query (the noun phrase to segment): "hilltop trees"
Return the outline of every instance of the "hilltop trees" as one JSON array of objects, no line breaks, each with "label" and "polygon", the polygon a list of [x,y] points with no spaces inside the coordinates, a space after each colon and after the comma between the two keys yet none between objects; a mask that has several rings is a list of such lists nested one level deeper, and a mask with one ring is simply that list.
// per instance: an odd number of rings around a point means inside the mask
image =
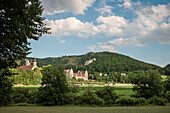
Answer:
[{"label": "hilltop trees", "polygon": [[[31,44],[27,40],[30,39],[38,40],[41,35],[45,33],[48,33],[48,29],[43,22],[44,18],[41,16],[43,9],[40,1],[38,0],[0,0],[0,51],[0,93],[0,97],[4,99],[9,98],[10,96],[10,91],[12,85],[8,85],[10,84],[7,76],[11,75],[9,74],[8,73],[8,69],[11,68],[15,67],[17,65],[16,60],[24,58],[26,55],[30,53],[31,52],[27,52],[31,49],[27,46]],[[6,105],[7,101],[3,103],[0,103],[2,105]],[[6,94],[2,93],[4,90],[7,92]],[[9,89],[10,90],[6,90],[4,89]]]}]

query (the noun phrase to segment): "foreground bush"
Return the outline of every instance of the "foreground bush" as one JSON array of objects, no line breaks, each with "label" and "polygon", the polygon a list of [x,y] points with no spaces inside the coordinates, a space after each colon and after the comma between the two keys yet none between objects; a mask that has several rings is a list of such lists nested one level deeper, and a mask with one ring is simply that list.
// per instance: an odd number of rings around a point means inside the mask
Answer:
[{"label": "foreground bush", "polygon": [[161,105],[165,105],[166,104],[166,100],[162,98],[155,96],[153,97],[151,97],[148,101],[149,104]]},{"label": "foreground bush", "polygon": [[165,97],[169,103],[170,101],[170,91],[167,91],[166,95],[165,93]]},{"label": "foreground bush", "polygon": [[144,98],[135,98],[135,105],[146,105],[147,104],[147,100]]},{"label": "foreground bush", "polygon": [[120,98],[116,100],[116,104],[121,105],[136,105],[136,103],[135,98],[127,96],[124,96],[120,97]]},{"label": "foreground bush", "polygon": [[64,104],[70,105],[68,104],[75,105],[80,105],[81,103],[81,96],[78,95],[74,93],[68,93],[65,95],[65,99]]},{"label": "foreground bush", "polygon": [[30,90],[26,88],[24,88],[18,87],[20,88],[16,88],[13,90],[12,97],[12,102],[16,104],[19,103],[24,103],[35,104],[36,100],[37,90]]},{"label": "foreground bush", "polygon": [[69,85],[68,90],[70,91],[68,92],[74,93],[78,93],[80,91],[80,87],[77,85]]},{"label": "foreground bush", "polygon": [[13,93],[12,96],[13,103],[27,103],[30,96],[29,91],[29,89],[25,88],[15,88]]},{"label": "foreground bush", "polygon": [[115,100],[119,97],[115,94],[117,93],[114,93],[114,89],[112,86],[112,88],[108,86],[107,87],[103,87],[105,88],[101,90],[98,90],[95,92],[97,96],[104,100],[105,104],[106,105],[110,105],[115,103]]},{"label": "foreground bush", "polygon": [[97,97],[97,96],[93,90],[88,87],[84,92],[81,99],[81,104],[88,105],[103,105],[104,103],[104,102],[101,98]]}]

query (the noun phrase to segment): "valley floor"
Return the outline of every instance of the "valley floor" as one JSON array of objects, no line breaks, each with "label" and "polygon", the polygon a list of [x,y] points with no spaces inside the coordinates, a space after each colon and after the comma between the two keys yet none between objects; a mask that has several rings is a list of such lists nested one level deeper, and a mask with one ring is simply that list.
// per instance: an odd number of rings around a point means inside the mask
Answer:
[{"label": "valley floor", "polygon": [[170,113],[170,106],[150,106],[132,107],[68,107],[62,106],[64,107],[54,106],[49,107],[41,106],[13,106],[9,107],[0,107],[0,113],[34,113],[32,112],[37,113]]}]

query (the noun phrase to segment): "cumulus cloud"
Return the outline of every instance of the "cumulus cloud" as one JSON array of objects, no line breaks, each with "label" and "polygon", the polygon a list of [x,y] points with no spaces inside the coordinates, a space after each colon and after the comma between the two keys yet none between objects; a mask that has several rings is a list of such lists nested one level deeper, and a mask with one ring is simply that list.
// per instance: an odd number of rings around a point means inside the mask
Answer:
[{"label": "cumulus cloud", "polygon": [[[91,50],[107,50],[116,51],[115,47],[125,47],[140,46],[144,46],[153,42],[155,42],[163,44],[170,44],[170,18],[169,20],[170,13],[169,4],[167,5],[148,6],[140,7],[135,10],[132,9],[136,15],[136,19],[135,17],[131,22],[123,17],[112,15],[104,16],[100,16],[96,19],[97,25],[95,25],[91,22],[83,22],[74,17],[66,18],[67,19],[53,20],[47,20],[47,18],[44,22],[50,27],[51,27],[52,36],[58,36],[56,37],[65,36],[75,36],[85,38],[91,37],[95,37],[100,34],[104,34],[107,37],[115,38],[116,37],[120,37],[122,38],[113,39],[110,41],[102,43],[99,43],[90,47],[87,47]],[[60,43],[64,43],[66,41],[61,39]]]},{"label": "cumulus cloud", "polygon": [[107,48],[108,50],[112,51],[112,48],[121,47],[127,47],[140,46],[144,46],[151,43],[155,42],[163,44],[170,44],[170,17],[169,19],[170,14],[170,10],[168,9],[168,5],[160,5],[156,6],[147,6],[139,8],[134,12],[137,14],[137,18],[133,19],[132,23],[122,17],[100,17],[97,19],[99,23],[101,22],[104,24],[98,25],[98,29],[102,32],[106,34],[106,36],[122,36],[122,38],[115,39],[110,41],[98,44],[94,46],[97,49],[95,50],[103,49],[103,47]]},{"label": "cumulus cloud", "polygon": [[57,13],[61,13],[70,11],[74,13],[75,14],[84,14],[84,11],[88,9],[87,8],[92,6],[92,2],[93,4],[95,0],[41,0],[42,2],[42,4],[44,8],[44,15],[52,15]]},{"label": "cumulus cloud", "polygon": [[67,19],[54,20],[56,21],[51,20],[51,21],[47,19],[43,22],[48,25],[51,29],[52,36],[59,36],[57,37],[64,36],[69,36],[74,35],[76,36],[85,38],[92,37],[96,36],[98,33],[103,33],[107,36],[109,37],[112,36],[122,36],[124,33],[124,29],[122,29],[122,27],[126,27],[128,24],[128,20],[124,19],[123,17],[115,16],[111,16],[105,17],[101,16],[97,18],[97,23],[98,21],[99,25],[95,25],[92,23],[86,22],[82,22],[74,17],[66,18]]},{"label": "cumulus cloud", "polygon": [[97,24],[97,29],[98,27],[99,31],[103,33],[107,36],[120,36],[124,35],[124,29],[122,29],[122,27],[126,27],[128,24],[128,20],[125,19],[125,18],[117,16],[111,16],[105,17],[101,16],[97,18],[97,22],[102,24],[98,25]]},{"label": "cumulus cloud", "polygon": [[[131,9],[132,7],[132,5],[131,0],[124,0],[123,4],[119,4],[120,7],[128,8]],[[121,0],[121,2],[122,2],[122,1]]]},{"label": "cumulus cloud", "polygon": [[49,28],[50,26],[51,30],[52,36],[59,36],[57,37],[64,36],[70,36],[74,35],[76,36],[85,38],[89,36],[95,36],[98,31],[98,28],[91,23],[86,22],[82,22],[74,17],[69,17],[71,18],[57,20],[53,21],[53,20],[50,21],[47,19],[43,22],[46,23]]},{"label": "cumulus cloud", "polygon": [[106,5],[101,8],[96,8],[95,10],[99,12],[103,15],[108,14],[110,15],[114,13],[112,11],[113,7],[111,6]]},{"label": "cumulus cloud", "polygon": [[[106,5],[106,1],[102,1],[100,5],[100,8],[96,8],[94,9],[102,14],[100,15],[105,15],[109,14],[110,15],[114,15],[114,12],[113,14],[112,9],[114,9],[112,6],[108,5]],[[114,0],[113,2],[115,2]]]},{"label": "cumulus cloud", "polygon": [[97,43],[99,44],[88,47],[87,48],[92,51],[109,51],[116,52],[117,51],[113,45],[106,43]]}]

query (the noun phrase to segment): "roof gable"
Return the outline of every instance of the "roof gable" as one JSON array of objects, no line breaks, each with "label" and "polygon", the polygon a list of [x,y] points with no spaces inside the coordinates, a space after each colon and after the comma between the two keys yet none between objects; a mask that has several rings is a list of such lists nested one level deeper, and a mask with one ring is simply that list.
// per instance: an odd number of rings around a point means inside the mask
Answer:
[{"label": "roof gable", "polygon": [[28,66],[21,66],[18,68],[25,70],[29,69],[27,70],[33,70],[31,69],[35,66],[34,65],[30,65]]}]

